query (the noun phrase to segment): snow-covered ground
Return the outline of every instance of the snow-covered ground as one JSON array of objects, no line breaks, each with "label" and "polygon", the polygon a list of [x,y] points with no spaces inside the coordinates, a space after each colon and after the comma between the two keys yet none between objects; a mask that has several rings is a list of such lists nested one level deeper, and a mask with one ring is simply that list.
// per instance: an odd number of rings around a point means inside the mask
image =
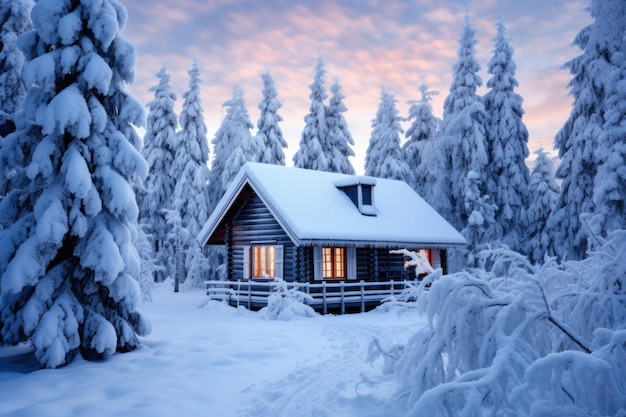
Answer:
[{"label": "snow-covered ground", "polygon": [[392,377],[382,377],[381,359],[371,364],[367,361],[368,346],[375,336],[386,344],[405,342],[425,321],[415,312],[373,312],[340,316],[329,315],[285,321],[264,320],[261,314],[216,303],[208,303],[202,291],[173,294],[166,286],[159,286],[153,294],[153,302],[141,306],[151,320],[154,329],[138,351],[117,355],[104,362],[89,362],[78,358],[68,366],[54,370],[40,370],[31,350],[25,346],[0,349],[0,416],[108,416],[231,416],[252,417],[343,416],[375,417],[403,415],[402,406],[391,400],[396,387]]}]

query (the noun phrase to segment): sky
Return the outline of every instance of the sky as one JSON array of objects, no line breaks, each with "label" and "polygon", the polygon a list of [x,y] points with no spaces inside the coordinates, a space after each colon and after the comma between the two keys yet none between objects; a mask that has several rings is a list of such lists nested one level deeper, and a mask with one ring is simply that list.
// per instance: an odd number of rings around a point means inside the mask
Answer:
[{"label": "sky", "polygon": [[566,85],[572,77],[562,65],[581,53],[572,43],[575,35],[592,20],[586,9],[590,0],[412,0],[314,0],[188,0],[166,1],[120,0],[130,14],[121,34],[136,47],[135,80],[127,90],[145,105],[154,97],[148,88],[159,83],[155,75],[164,64],[171,76],[172,87],[177,96],[176,110],[179,114],[189,82],[188,71],[196,58],[201,73],[202,85],[201,95],[209,141],[213,138],[225,112],[222,104],[232,96],[233,87],[238,84],[244,88],[246,105],[252,121],[256,126],[262,89],[260,74],[269,70],[276,81],[279,99],[283,106],[279,111],[284,120],[280,125],[289,146],[285,151],[287,165],[293,165],[292,156],[297,150],[310,102],[309,95],[317,59],[321,57],[326,65],[325,85],[328,90],[336,77],[342,86],[348,111],[344,114],[355,142],[352,163],[358,174],[363,172],[365,155],[382,88],[394,94],[401,116],[408,116],[408,101],[420,98],[419,87],[423,82],[438,93],[432,103],[435,115],[441,117],[444,99],[448,95],[458,50],[458,41],[467,15],[477,33],[476,58],[481,65],[482,95],[488,79],[487,67],[494,46],[495,24],[501,22],[515,51],[513,57],[517,67],[518,92],[524,99],[524,120],[529,132],[530,159],[534,159],[532,152],[540,147],[552,151],[554,137],[569,115],[572,101]]}]

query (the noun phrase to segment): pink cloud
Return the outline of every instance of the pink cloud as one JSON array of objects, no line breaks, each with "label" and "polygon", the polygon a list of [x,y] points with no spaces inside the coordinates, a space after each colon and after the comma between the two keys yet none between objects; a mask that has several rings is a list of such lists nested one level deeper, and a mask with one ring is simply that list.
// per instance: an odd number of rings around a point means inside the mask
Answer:
[{"label": "pink cloud", "polygon": [[[463,4],[422,0],[413,3],[390,1],[370,1],[361,3],[358,9],[338,2],[323,1],[303,4],[282,3],[283,10],[273,9],[270,3],[259,2],[246,11],[236,0],[203,2],[188,0],[170,4],[162,2],[147,7],[136,0],[128,1],[131,13],[125,35],[138,48],[137,77],[130,90],[144,102],[151,99],[148,88],[156,82],[154,75],[164,62],[168,65],[175,90],[180,97],[187,87],[187,73],[193,57],[197,58],[204,79],[202,96],[210,138],[219,126],[222,114],[222,103],[229,98],[236,82],[243,86],[250,117],[255,123],[258,116],[257,105],[261,98],[260,72],[270,69],[277,83],[279,98],[282,102],[283,130],[289,142],[288,155],[296,152],[309,104],[309,89],[317,57],[322,55],[327,65],[327,88],[335,75],[341,81],[349,110],[346,114],[350,129],[358,144],[357,154],[352,163],[361,171],[370,130],[370,121],[375,116],[381,85],[395,93],[400,111],[405,115],[408,109],[407,100],[419,98],[418,87],[424,78],[431,88],[441,92],[433,101],[434,112],[439,115],[450,84],[465,12]],[[564,87],[569,75],[558,68],[578,52],[567,46],[589,18],[578,11],[586,5],[586,0],[558,1],[565,9],[557,14],[544,12],[541,8],[559,8],[551,3],[529,5],[491,0],[472,3],[469,10],[478,38],[477,57],[482,67],[481,76],[485,84],[488,78],[487,65],[493,47],[494,25],[501,18],[514,47],[520,85],[519,93],[524,97],[527,123],[533,144],[537,135],[544,142],[552,138],[566,119],[571,102]],[[524,7],[526,14],[516,12]]]}]

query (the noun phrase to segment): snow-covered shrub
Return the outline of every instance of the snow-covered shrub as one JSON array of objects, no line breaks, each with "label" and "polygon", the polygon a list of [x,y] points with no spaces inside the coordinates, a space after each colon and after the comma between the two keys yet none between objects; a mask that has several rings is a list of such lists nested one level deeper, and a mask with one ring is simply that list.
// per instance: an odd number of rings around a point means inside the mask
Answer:
[{"label": "snow-covered shrub", "polygon": [[271,320],[290,320],[302,317],[314,317],[317,313],[310,306],[305,303],[312,302],[313,298],[308,294],[299,290],[299,287],[292,285],[290,289],[290,284],[281,279],[277,279],[272,286],[272,291],[269,297],[267,306],[261,309],[260,313],[262,317]]},{"label": "snow-covered shrub", "polygon": [[[404,248],[396,250],[390,250],[390,254],[403,254],[405,259],[404,266],[405,270],[414,268],[416,281],[405,281],[405,286],[399,295],[392,295],[382,300],[380,306],[375,310],[385,312],[395,307],[408,308],[413,308],[418,305],[414,302],[419,299],[427,296],[427,290],[432,282],[442,276],[443,272],[441,268],[433,269],[425,255],[418,252],[408,250]],[[416,279],[422,274],[427,274],[418,280]]]},{"label": "snow-covered shrub", "polygon": [[408,404],[409,416],[542,415],[608,415],[626,415],[626,377],[624,356],[626,349],[626,287],[624,283],[626,268],[626,231],[618,231],[610,235],[608,240],[585,260],[559,264],[553,259],[541,265],[532,265],[525,257],[503,248],[480,253],[484,265],[490,265],[489,270],[481,269],[444,276],[432,283],[427,297],[417,299],[427,315],[428,325],[410,339],[394,369],[401,385],[398,396]]},{"label": "snow-covered shrub", "polygon": [[387,348],[383,346],[379,338],[374,337],[368,347],[368,352],[367,361],[372,364],[379,358],[383,358],[383,374],[389,374],[393,373],[395,367],[404,352],[405,347],[400,344],[395,344]]}]

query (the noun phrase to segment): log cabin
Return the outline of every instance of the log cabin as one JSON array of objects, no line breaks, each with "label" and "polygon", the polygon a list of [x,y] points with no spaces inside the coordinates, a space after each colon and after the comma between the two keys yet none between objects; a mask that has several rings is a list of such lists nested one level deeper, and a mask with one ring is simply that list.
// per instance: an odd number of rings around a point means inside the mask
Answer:
[{"label": "log cabin", "polygon": [[[280,279],[318,295],[323,292],[325,301],[313,307],[325,310],[340,306],[342,311],[351,305],[345,294],[363,294],[369,289],[372,293],[366,300],[361,297],[350,297],[362,310],[377,303],[400,287],[398,283],[416,278],[416,271],[405,270],[403,256],[389,251],[402,248],[423,253],[433,267],[448,272],[447,252],[450,248],[467,245],[464,237],[403,181],[334,173],[257,163],[246,163],[234,179],[198,236],[200,244],[226,246],[227,281],[209,281],[209,294],[233,303],[247,300],[248,308],[262,307],[266,297],[252,297],[252,293],[263,293],[263,283]],[[342,292],[342,299],[329,300]]]}]

